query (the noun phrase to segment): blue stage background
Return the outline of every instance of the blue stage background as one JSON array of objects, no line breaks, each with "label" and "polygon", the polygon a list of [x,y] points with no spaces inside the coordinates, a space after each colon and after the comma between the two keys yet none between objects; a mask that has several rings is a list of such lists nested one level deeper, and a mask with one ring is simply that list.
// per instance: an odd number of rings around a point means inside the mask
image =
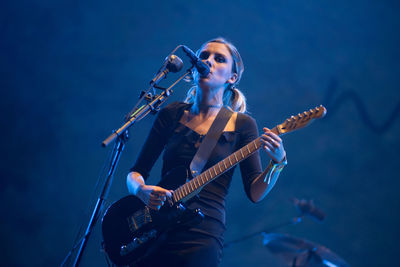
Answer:
[{"label": "blue stage background", "polygon": [[[227,224],[226,241],[285,222],[298,214],[290,201],[292,197],[312,199],[328,215],[322,224],[307,218],[302,224],[282,228],[276,231],[307,239],[328,247],[354,266],[395,266],[398,261],[399,203],[398,191],[400,180],[397,172],[399,141],[400,26],[398,1],[208,1],[74,1],[5,1],[0,9],[0,58],[1,162],[0,199],[2,206],[0,229],[2,266],[55,266],[60,264],[72,246],[80,225],[88,220],[88,211],[98,191],[97,179],[110,150],[100,147],[100,142],[118,127],[169,52],[179,44],[185,44],[196,50],[205,40],[220,36],[226,37],[238,47],[246,67],[240,87],[247,96],[251,115],[256,118],[259,126],[273,127],[291,115],[322,104],[329,108],[327,117],[302,130],[283,137],[289,163],[272,192],[260,204],[253,204],[245,197],[238,170],[235,175],[227,203]],[[261,236],[224,249],[222,266],[285,266],[263,246]],[[108,204],[126,195],[125,178],[151,126],[154,117],[148,117],[132,128],[129,141],[121,159],[109,196]],[[101,234],[98,224],[90,239],[80,266],[107,266],[100,249]],[[170,101],[182,100],[190,85],[182,82],[176,89]],[[159,163],[153,168],[151,182],[156,183],[161,168]],[[169,84],[175,76],[171,75],[163,84]],[[263,156],[264,166],[269,161]]]}]

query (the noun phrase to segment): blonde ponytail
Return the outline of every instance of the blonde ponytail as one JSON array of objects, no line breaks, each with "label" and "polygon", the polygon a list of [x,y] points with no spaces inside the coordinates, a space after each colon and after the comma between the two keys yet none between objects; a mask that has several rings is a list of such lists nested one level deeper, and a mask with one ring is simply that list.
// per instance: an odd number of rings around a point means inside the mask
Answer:
[{"label": "blonde ponytail", "polygon": [[224,92],[223,98],[223,102],[225,106],[229,107],[232,111],[241,113],[245,113],[247,109],[246,108],[246,98],[244,95],[238,88],[234,87],[229,88],[229,86]]},{"label": "blonde ponytail", "polygon": [[234,87],[232,90],[233,92],[232,94],[230,107],[231,107],[233,111],[241,113],[245,113],[247,110],[246,98],[242,92],[237,88]]}]

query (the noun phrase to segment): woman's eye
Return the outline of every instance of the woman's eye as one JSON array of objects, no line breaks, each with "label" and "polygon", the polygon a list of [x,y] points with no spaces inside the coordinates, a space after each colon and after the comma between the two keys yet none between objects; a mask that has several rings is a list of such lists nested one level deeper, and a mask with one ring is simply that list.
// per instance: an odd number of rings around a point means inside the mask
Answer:
[{"label": "woman's eye", "polygon": [[209,53],[207,52],[202,52],[199,57],[199,58],[203,60],[208,58],[209,57]]},{"label": "woman's eye", "polygon": [[222,56],[216,56],[215,59],[217,62],[221,63],[225,62],[225,58]]}]

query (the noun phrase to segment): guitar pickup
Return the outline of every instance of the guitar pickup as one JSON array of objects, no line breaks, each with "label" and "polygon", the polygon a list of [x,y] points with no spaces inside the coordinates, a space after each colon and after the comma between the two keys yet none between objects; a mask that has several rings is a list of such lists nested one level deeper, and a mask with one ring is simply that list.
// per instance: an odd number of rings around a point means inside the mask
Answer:
[{"label": "guitar pickup", "polygon": [[155,238],[157,234],[157,232],[154,228],[153,230],[144,233],[139,237],[135,237],[132,242],[129,243],[125,245],[121,246],[120,253],[121,256],[123,256],[127,255],[137,248],[151,239]]}]

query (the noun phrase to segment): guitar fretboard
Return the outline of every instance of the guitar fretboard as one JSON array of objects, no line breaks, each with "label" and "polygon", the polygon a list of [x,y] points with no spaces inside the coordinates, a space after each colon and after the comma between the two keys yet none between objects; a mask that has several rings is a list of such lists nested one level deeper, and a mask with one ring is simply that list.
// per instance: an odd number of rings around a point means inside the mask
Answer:
[{"label": "guitar fretboard", "polygon": [[[201,188],[215,179],[220,175],[227,171],[262,147],[261,137],[259,137],[243,147],[205,171],[191,180],[187,182],[175,190],[173,193],[172,201],[176,203],[177,202],[188,199],[194,196]],[[324,117],[327,111],[322,105],[320,106],[309,110],[295,116],[292,116],[280,124],[271,129],[272,132],[279,136],[307,126],[313,119]]]},{"label": "guitar fretboard", "polygon": [[198,190],[215,179],[220,175],[224,173],[233,167],[240,162],[245,159],[258,150],[261,146],[261,141],[259,136],[258,138],[248,144],[230,155],[213,166],[206,170],[202,172],[202,173],[178,188],[173,192],[173,201],[178,202],[190,196],[190,195]]}]

